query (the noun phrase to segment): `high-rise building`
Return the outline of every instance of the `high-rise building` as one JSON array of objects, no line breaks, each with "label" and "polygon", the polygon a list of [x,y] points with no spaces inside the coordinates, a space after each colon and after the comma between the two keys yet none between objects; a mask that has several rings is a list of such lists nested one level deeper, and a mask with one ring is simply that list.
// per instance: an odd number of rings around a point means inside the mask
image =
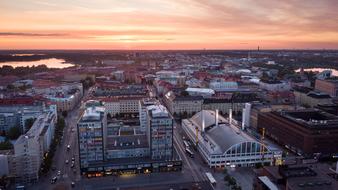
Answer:
[{"label": "high-rise building", "polygon": [[148,127],[147,110],[147,106],[149,106],[159,104],[158,100],[150,98],[146,98],[139,101],[139,113],[140,129],[142,131],[146,131],[147,125]]},{"label": "high-rise building", "polygon": [[150,146],[150,150],[151,158],[156,160],[159,159],[168,160],[172,159],[173,153],[173,120],[170,116],[166,108],[162,105],[152,105],[147,107],[148,113],[148,135]]},{"label": "high-rise building", "polygon": [[[143,173],[169,171],[180,171],[182,166],[182,161],[174,150],[173,143],[173,121],[165,107],[161,105],[154,99],[155,105],[151,105],[148,99],[148,103],[140,105],[141,119],[145,129],[141,129],[141,127],[132,124],[136,122],[129,119],[110,120],[107,125],[106,113],[104,107],[92,104],[88,106],[78,123],[79,136],[78,137],[80,157],[80,169],[82,174],[89,177],[107,175],[129,173]],[[143,113],[145,110],[145,116]]]},{"label": "high-rise building", "polygon": [[104,152],[105,148],[104,145],[104,141],[106,134],[107,117],[106,116],[105,108],[100,106],[94,106],[86,108],[77,125],[78,127],[79,152],[80,164],[81,169],[90,167],[91,163],[95,163],[95,162],[104,160]]}]

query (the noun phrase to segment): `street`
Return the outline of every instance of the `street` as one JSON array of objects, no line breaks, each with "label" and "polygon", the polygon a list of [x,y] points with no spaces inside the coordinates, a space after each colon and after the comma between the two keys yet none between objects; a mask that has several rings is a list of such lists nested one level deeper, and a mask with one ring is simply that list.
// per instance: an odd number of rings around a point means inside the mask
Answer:
[{"label": "street", "polygon": [[[28,189],[37,190],[41,190],[52,189],[60,184],[67,187],[67,189],[71,189],[71,183],[74,182],[75,184],[75,190],[77,186],[77,183],[81,180],[81,176],[79,170],[79,160],[77,140],[77,121],[82,110],[81,100],[76,107],[72,110],[68,112],[67,116],[65,119],[65,127],[63,133],[63,137],[55,153],[53,160],[52,168],[55,167],[55,170],[50,170],[48,174],[40,178],[39,183],[31,187],[28,187]],[[86,99],[91,89],[85,91],[84,95],[82,99]],[[51,180],[53,177],[57,177],[57,180],[55,184],[51,184]],[[75,158],[74,167],[71,169],[72,161],[73,156]],[[70,145],[70,150],[66,150],[68,145]],[[60,171],[61,175],[57,175],[58,171]],[[68,164],[66,164],[66,160],[68,160]]]},{"label": "street", "polygon": [[[174,133],[173,135],[174,145],[183,162],[183,168],[181,172],[156,173],[124,176],[111,176],[88,179],[80,176],[79,167],[79,160],[77,140],[77,121],[82,109],[81,104],[79,104],[71,111],[69,111],[67,116],[65,119],[66,125],[64,132],[63,139],[55,153],[53,165],[56,168],[55,171],[50,171],[47,176],[41,177],[39,183],[27,189],[42,190],[58,188],[65,189],[71,189],[71,182],[75,183],[74,189],[103,189],[101,190],[107,189],[124,188],[128,189],[132,188],[147,187],[154,189],[162,187],[165,189],[170,189],[169,187],[180,189],[186,187],[193,187],[207,189],[224,189],[222,177],[214,176],[217,181],[217,185],[215,187],[211,186],[206,177],[204,172],[210,172],[216,175],[215,170],[209,168],[203,161],[202,157],[196,151],[193,158],[188,156],[185,151],[185,147],[183,143],[183,136],[186,136],[180,124],[174,120]],[[71,164],[73,156],[75,159],[75,168],[76,173],[74,173]],[[55,184],[51,184],[50,180],[56,176],[58,178]],[[83,100],[88,99],[88,90],[84,95]],[[56,175],[59,170],[61,174],[61,176]],[[67,151],[67,145],[70,145],[70,149]],[[68,160],[68,164],[64,161]]]}]

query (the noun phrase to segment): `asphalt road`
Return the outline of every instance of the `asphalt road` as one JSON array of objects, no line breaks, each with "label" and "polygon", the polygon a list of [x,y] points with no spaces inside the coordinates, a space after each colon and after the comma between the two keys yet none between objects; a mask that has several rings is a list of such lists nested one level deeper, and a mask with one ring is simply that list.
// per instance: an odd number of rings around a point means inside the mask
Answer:
[{"label": "asphalt road", "polygon": [[[56,166],[56,170],[49,172],[48,176],[42,178],[39,183],[28,189],[43,190],[53,189],[62,185],[62,189],[71,189],[70,185],[73,180],[75,183],[75,189],[97,190],[120,189],[180,189],[184,188],[193,189],[224,189],[223,185],[219,184],[215,187],[213,187],[209,184],[205,175],[205,172],[210,172],[215,173],[215,171],[209,168],[203,161],[198,152],[195,152],[194,158],[191,158],[186,154],[182,136],[186,136],[179,123],[174,122],[174,145],[176,148],[183,161],[183,168],[181,172],[156,173],[125,176],[113,176],[94,178],[89,179],[80,176],[79,170],[78,159],[77,130],[76,124],[82,109],[79,104],[74,110],[69,112],[66,121],[66,126],[64,130],[64,135],[63,140],[56,152],[53,165]],[[56,175],[58,170],[62,171],[56,184],[50,184],[50,179]],[[76,174],[74,174],[72,168],[70,168],[72,157],[75,157],[75,162]],[[83,99],[84,100],[89,97],[87,92],[86,92]],[[68,152],[67,148],[68,143],[71,147]],[[64,163],[66,159],[70,162],[68,164]]]},{"label": "asphalt road", "polygon": [[[41,177],[38,183],[32,186],[26,189],[39,190],[46,190],[53,189],[59,185],[57,184],[62,184],[64,187],[61,189],[71,189],[71,182],[75,182],[75,187],[77,187],[77,183],[81,180],[79,169],[79,162],[77,138],[77,121],[79,116],[83,109],[80,102],[72,111],[69,111],[67,116],[65,119],[65,123],[66,125],[63,132],[63,138],[56,151],[53,160],[52,166],[56,167],[56,170],[54,171],[51,170],[46,176]],[[58,179],[55,184],[51,184],[50,181],[55,175]],[[75,159],[75,167],[71,169],[72,157],[76,158]],[[84,92],[83,100],[88,97],[88,93],[90,90]],[[62,171],[60,176],[56,176],[58,171]],[[67,150],[67,145],[70,145],[70,150]],[[68,160],[68,164],[65,163],[66,160]],[[73,172],[73,169],[75,169],[76,173]]]}]

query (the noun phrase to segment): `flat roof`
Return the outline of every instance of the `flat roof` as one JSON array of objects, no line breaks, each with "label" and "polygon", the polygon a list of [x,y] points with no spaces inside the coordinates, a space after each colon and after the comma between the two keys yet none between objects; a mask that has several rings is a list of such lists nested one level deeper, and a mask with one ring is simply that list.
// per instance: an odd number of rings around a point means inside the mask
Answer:
[{"label": "flat roof", "polygon": [[147,110],[151,113],[151,117],[155,118],[160,117],[169,117],[168,110],[162,105],[149,105],[151,106],[147,106]]},{"label": "flat roof", "polygon": [[338,127],[338,116],[333,115],[326,112],[315,109],[302,109],[300,110],[284,111],[274,112],[276,115],[276,113],[282,117],[288,119],[301,125],[305,127],[325,127],[329,128],[334,127]]},{"label": "flat roof", "polygon": [[207,88],[192,88],[190,87],[185,90],[188,92],[197,92],[202,93],[215,94],[215,91],[213,89]]},{"label": "flat roof", "polygon": [[93,107],[89,107],[85,109],[81,118],[81,121],[98,121],[102,120],[104,112],[105,112],[105,108],[103,107],[95,106],[91,106]]},{"label": "flat roof", "polygon": [[117,136],[107,137],[107,150],[118,150],[127,149],[144,148],[148,148],[148,144],[147,137],[146,135],[123,135],[121,136]]}]

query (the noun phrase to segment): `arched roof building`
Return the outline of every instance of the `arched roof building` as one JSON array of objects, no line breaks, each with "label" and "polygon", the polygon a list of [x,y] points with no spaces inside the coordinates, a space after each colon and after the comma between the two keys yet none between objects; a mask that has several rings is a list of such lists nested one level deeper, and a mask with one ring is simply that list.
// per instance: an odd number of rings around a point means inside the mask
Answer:
[{"label": "arched roof building", "polygon": [[276,159],[281,159],[281,151],[273,147],[269,147],[261,143],[236,127],[229,125],[228,119],[226,119],[214,111],[208,110],[203,110],[189,119],[182,120],[182,126],[188,137],[196,145],[198,150],[210,167],[216,167],[229,165],[248,166],[258,163],[272,163]]}]

